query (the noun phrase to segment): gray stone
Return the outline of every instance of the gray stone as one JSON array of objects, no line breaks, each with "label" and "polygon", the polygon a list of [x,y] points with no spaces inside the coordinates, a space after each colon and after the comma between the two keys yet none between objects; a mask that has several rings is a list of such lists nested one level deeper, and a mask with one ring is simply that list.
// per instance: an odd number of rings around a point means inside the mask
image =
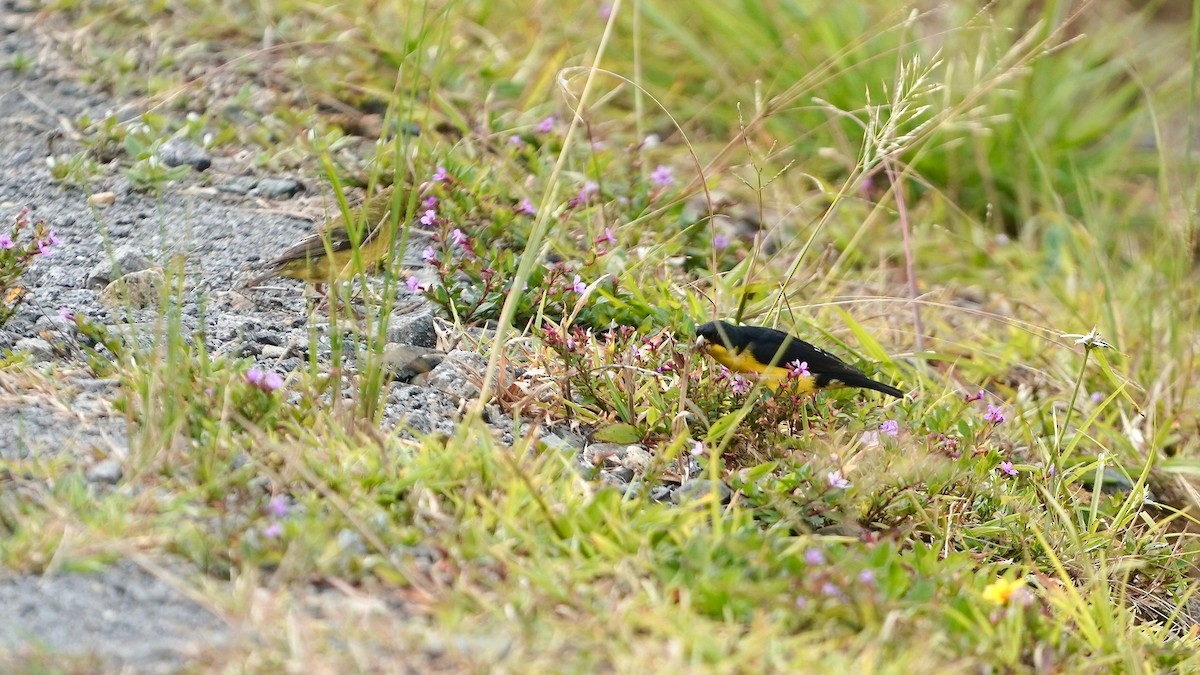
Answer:
[{"label": "gray stone", "polygon": [[671,501],[673,493],[673,488],[663,485],[659,485],[650,489],[649,494],[651,500],[660,503],[666,503]]},{"label": "gray stone", "polygon": [[29,337],[18,339],[14,346],[15,351],[27,353],[32,357],[35,362],[48,361],[54,359],[54,350],[52,345],[47,341],[39,337]]},{"label": "gray stone", "polygon": [[125,275],[109,284],[100,294],[99,300],[102,305],[109,308],[125,306],[135,309],[140,309],[157,305],[159,301],[162,287],[165,282],[165,277],[161,268],[152,268]]},{"label": "gray stone", "polygon": [[87,289],[100,290],[122,275],[142,271],[150,268],[152,264],[150,260],[138,247],[127,244],[118,247],[113,251],[112,256],[101,261],[91,268],[86,277],[84,285]]},{"label": "gray stone", "polygon": [[110,458],[101,461],[91,467],[86,473],[86,478],[89,482],[96,483],[115,484],[119,482],[123,476],[123,467],[119,461]]},{"label": "gray stone", "polygon": [[385,408],[385,417],[399,427],[408,429],[416,433],[444,432],[453,433],[458,415],[457,404],[450,396],[440,391],[424,387],[396,382],[392,386]]},{"label": "gray stone", "polygon": [[260,353],[263,358],[275,360],[284,358],[288,354],[289,350],[288,347],[268,344],[261,346]]},{"label": "gray stone", "polygon": [[[0,35],[9,35],[23,29],[27,26],[28,22],[24,17],[6,14],[0,16]],[[5,53],[10,51],[6,44]]]},{"label": "gray stone", "polygon": [[579,434],[562,425],[558,425],[549,429],[544,429],[539,439],[548,449],[574,454],[586,447],[586,440]]},{"label": "gray stone", "polygon": [[124,417],[109,415],[105,405],[111,392],[80,392],[73,396],[65,390],[52,395],[30,390],[20,401],[0,401],[0,459],[8,460],[31,457],[51,457],[74,454],[80,457],[89,455],[93,448],[103,448],[110,454],[122,454],[127,451],[127,423]]},{"label": "gray stone", "polygon": [[382,354],[383,366],[390,375],[398,381],[407,382],[417,375],[429,373],[441,363],[445,357],[444,353],[409,344],[389,343],[384,346]]},{"label": "gray stone", "polygon": [[446,355],[441,363],[428,373],[414,377],[414,383],[430,387],[447,394],[457,401],[478,398],[480,391],[478,384],[482,381],[487,365],[487,359],[478,353],[461,350],[455,350]]},{"label": "gray stone", "polygon": [[247,195],[257,186],[259,181],[256,177],[248,176],[237,176],[224,183],[217,186],[217,189],[222,192],[243,195]]},{"label": "gray stone", "polygon": [[607,468],[614,468],[621,467],[636,472],[644,472],[653,458],[652,454],[640,445],[635,445],[612,443],[594,443],[587,446],[579,460],[589,466],[603,466]]},{"label": "gray stone", "polygon": [[394,314],[390,317],[386,335],[388,342],[402,343],[418,347],[433,348],[437,346],[437,337],[434,326],[434,321],[432,309],[426,305],[416,311],[399,314]]},{"label": "gray stone", "polygon": [[302,183],[293,179],[266,178],[259,181],[256,187],[251,190],[251,194],[255,194],[272,199],[288,199],[304,191],[304,187]]},{"label": "gray stone", "polygon": [[[672,503],[680,504],[701,499],[713,493],[714,482],[707,478],[695,478],[685,482],[672,492],[670,498]],[[717,496],[722,504],[728,503],[732,496],[732,491],[722,480],[715,483]]]},{"label": "gray stone", "polygon": [[637,499],[645,489],[645,485],[641,480],[635,479],[625,484],[616,487],[625,499]]},{"label": "gray stone", "polygon": [[633,472],[644,473],[649,466],[653,459],[653,454],[640,445],[630,445],[626,447],[624,456],[620,458],[619,462],[621,466]]},{"label": "gray stone", "polygon": [[211,156],[202,148],[189,140],[181,138],[172,138],[164,143],[159,149],[158,157],[164,164],[171,167],[180,166],[189,166],[197,171],[205,171],[211,166],[212,162]]},{"label": "gray stone", "polygon": [[156,673],[176,672],[194,666],[196,657],[207,650],[221,648],[228,640],[228,630],[219,618],[154,575],[125,560],[96,574],[72,573],[11,576],[0,581],[0,652],[17,653],[33,649],[60,656],[97,659],[99,664],[88,672],[125,672]]},{"label": "gray stone", "polygon": [[635,474],[633,470],[623,467],[601,471],[600,481],[608,484],[621,485],[628,484],[634,478]]}]

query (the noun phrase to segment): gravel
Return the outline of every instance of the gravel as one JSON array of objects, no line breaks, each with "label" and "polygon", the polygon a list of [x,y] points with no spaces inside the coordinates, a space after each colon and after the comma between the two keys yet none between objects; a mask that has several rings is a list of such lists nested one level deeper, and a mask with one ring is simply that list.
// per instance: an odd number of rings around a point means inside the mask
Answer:
[{"label": "gravel", "polygon": [[228,629],[219,618],[160,579],[126,559],[96,574],[73,573],[16,576],[0,580],[0,650],[21,653],[38,651],[73,657],[93,657],[108,669],[142,673],[175,673],[202,653],[228,642]]}]

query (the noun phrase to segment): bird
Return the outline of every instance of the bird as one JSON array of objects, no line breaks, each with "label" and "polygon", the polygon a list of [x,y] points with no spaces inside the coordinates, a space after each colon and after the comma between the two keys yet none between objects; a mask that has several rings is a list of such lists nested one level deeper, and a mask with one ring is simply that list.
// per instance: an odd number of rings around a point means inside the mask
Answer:
[{"label": "bird", "polygon": [[[266,272],[245,283],[245,287],[257,286],[269,278],[281,276],[312,283],[320,295],[324,295],[324,284],[346,276],[356,270],[353,263],[354,241],[358,239],[358,251],[365,271],[370,271],[386,258],[391,249],[391,238],[388,234],[395,185],[382,190],[359,206],[350,211],[351,221],[356,227],[348,228],[344,216],[339,213],[318,229],[286,249],[265,265]],[[401,194],[398,203],[400,209],[407,205],[407,194]]]},{"label": "bird", "polygon": [[773,391],[792,378],[796,393],[806,393],[825,388],[852,387],[874,390],[901,399],[906,395],[897,388],[871,379],[861,371],[822,349],[782,331],[758,326],[735,326],[723,321],[713,321],[697,327],[697,347],[732,371],[741,373],[754,372]]}]

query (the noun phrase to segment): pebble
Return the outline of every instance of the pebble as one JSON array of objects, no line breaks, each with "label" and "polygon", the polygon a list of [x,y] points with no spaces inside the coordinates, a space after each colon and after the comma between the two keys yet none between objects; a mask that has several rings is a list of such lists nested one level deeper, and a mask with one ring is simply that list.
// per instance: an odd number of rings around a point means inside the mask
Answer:
[{"label": "pebble", "polygon": [[626,447],[624,457],[620,458],[619,462],[622,467],[632,472],[644,473],[653,459],[653,454],[640,445],[630,445]]},{"label": "pebble", "polygon": [[112,206],[117,202],[117,197],[115,193],[110,191],[105,191],[92,194],[87,199],[87,205],[97,207],[107,207]]},{"label": "pebble", "polygon": [[102,305],[109,308],[125,306],[135,309],[140,309],[157,305],[159,301],[162,287],[165,282],[165,277],[161,268],[153,268],[127,274],[108,284],[100,294],[99,300]]},{"label": "pebble", "polygon": [[627,484],[634,478],[635,474],[633,470],[623,467],[601,471],[600,478],[602,482],[617,485],[623,485]]},{"label": "pebble", "polygon": [[[699,500],[713,493],[713,482],[707,478],[695,478],[685,482],[672,492],[670,498],[671,502],[677,504]],[[728,503],[732,496],[732,490],[722,481],[716,481],[717,496],[722,504]]]},{"label": "pebble", "polygon": [[302,183],[293,179],[266,178],[258,181],[257,186],[250,191],[251,194],[255,194],[272,199],[288,199],[300,193],[305,189]]},{"label": "pebble", "polygon": [[430,372],[440,364],[446,356],[444,353],[413,345],[390,342],[384,346],[382,353],[383,366],[389,374],[397,380],[403,382],[411,381],[415,376]]},{"label": "pebble", "polygon": [[416,311],[397,315],[390,316],[386,335],[388,342],[408,344],[416,347],[433,348],[437,346],[437,340],[432,309],[427,306]]},{"label": "pebble", "polygon": [[456,403],[447,395],[439,391],[423,387],[398,382],[393,384],[388,397],[386,416],[392,419],[406,418],[408,425],[418,432],[425,433],[435,430],[453,432],[458,410]]},{"label": "pebble", "polygon": [[166,165],[172,167],[186,165],[199,172],[207,170],[212,165],[212,158],[204,149],[189,140],[181,138],[173,138],[163,143],[159,149],[158,157]]},{"label": "pebble", "polygon": [[281,359],[287,354],[288,350],[286,347],[268,344],[261,347],[260,354],[263,358],[270,359]]},{"label": "pebble", "polygon": [[455,350],[446,355],[440,364],[427,373],[419,375],[413,379],[414,383],[432,388],[447,394],[458,402],[479,397],[480,390],[476,383],[482,379],[487,367],[487,359],[478,353],[462,350]]},{"label": "pebble", "polygon": [[16,351],[29,354],[35,362],[51,361],[54,357],[54,350],[52,345],[47,341],[38,337],[29,337],[18,339],[14,346]]},{"label": "pebble", "polygon": [[544,429],[539,439],[548,450],[574,454],[586,447],[586,441],[583,436],[562,425],[557,425],[548,429]]},{"label": "pebble", "polygon": [[618,491],[622,494],[625,499],[636,499],[645,489],[645,484],[638,480],[632,480],[629,483],[617,486]]},{"label": "pebble", "polygon": [[588,445],[580,457],[581,462],[588,466],[603,466],[607,468],[625,468],[635,472],[644,472],[653,458],[652,454],[643,447],[639,445],[600,442]]},{"label": "pebble", "polygon": [[235,194],[246,195],[258,186],[259,181],[256,177],[248,176],[237,176],[224,183],[217,186],[218,191]]},{"label": "pebble", "polygon": [[149,258],[136,246],[126,244],[119,247],[113,251],[111,257],[107,256],[90,269],[84,283],[85,288],[96,290],[103,288],[122,275],[142,271],[150,268],[152,264]]},{"label": "pebble", "polygon": [[123,469],[121,463],[114,459],[106,459],[97,463],[87,470],[85,476],[88,481],[94,483],[115,484],[119,482],[123,476]]},{"label": "pebble", "polygon": [[659,503],[667,503],[672,501],[673,492],[673,488],[665,485],[659,485],[651,488],[649,492],[650,499]]}]

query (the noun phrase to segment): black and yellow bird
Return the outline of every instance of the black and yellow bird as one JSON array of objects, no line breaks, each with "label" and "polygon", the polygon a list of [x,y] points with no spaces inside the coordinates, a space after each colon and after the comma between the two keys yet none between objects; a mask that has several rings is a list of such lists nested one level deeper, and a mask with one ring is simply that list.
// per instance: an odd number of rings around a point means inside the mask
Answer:
[{"label": "black and yellow bird", "polygon": [[805,393],[825,388],[854,387],[873,390],[895,397],[903,398],[905,393],[894,387],[873,380],[849,364],[811,344],[784,332],[769,328],[753,326],[735,326],[722,321],[704,323],[697,328],[697,346],[732,371],[742,373],[755,373],[770,389],[775,390],[790,379],[796,392]]},{"label": "black and yellow bird", "polygon": [[348,276],[355,271],[354,252],[356,245],[364,271],[371,271],[389,255],[392,242],[388,235],[393,203],[403,210],[407,205],[407,193],[398,194],[399,202],[394,201],[394,186],[388,186],[350,212],[354,227],[347,226],[347,222],[340,213],[315,231],[286,249],[266,265],[266,272],[243,284],[247,287],[255,286],[274,276],[282,276],[311,283],[323,295],[323,285]]}]

